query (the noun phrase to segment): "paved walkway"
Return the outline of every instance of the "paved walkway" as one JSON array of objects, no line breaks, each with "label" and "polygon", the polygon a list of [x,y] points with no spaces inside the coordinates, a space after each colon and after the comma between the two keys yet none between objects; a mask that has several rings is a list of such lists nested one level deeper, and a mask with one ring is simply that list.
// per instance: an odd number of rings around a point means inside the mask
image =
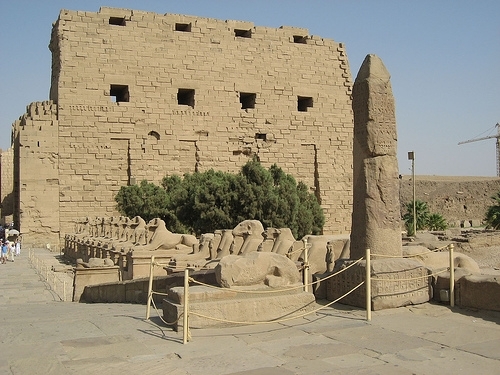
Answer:
[{"label": "paved walkway", "polygon": [[[304,374],[381,374],[385,375],[436,374],[500,374],[500,313],[458,309],[432,304],[374,312],[370,323],[364,320],[365,312],[340,305],[322,311],[313,316],[279,324],[219,329],[192,330],[192,341],[182,345],[182,334],[160,325],[159,319],[155,315],[150,322],[144,320],[146,306],[127,304],[87,304],[60,302],[58,296],[51,292],[28,262],[28,256],[26,251],[14,261],[0,266],[0,374],[79,374],[107,374],[175,375],[200,374],[281,375]],[[40,254],[57,263],[54,256],[42,250]]]}]

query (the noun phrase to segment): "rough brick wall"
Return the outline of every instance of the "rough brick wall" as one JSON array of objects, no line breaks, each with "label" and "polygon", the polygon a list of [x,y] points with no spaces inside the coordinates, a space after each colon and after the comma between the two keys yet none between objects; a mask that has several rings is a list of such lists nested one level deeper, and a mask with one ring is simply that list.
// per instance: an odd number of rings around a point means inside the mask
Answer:
[{"label": "rough brick wall", "polygon": [[14,149],[11,147],[7,150],[0,151],[0,195],[2,224],[8,223],[13,220],[14,206],[13,184],[14,170],[13,166],[14,156]]},{"label": "rough brick wall", "polygon": [[[157,183],[166,175],[214,169],[235,172],[252,156],[257,155],[265,167],[276,164],[307,184],[319,198],[326,214],[325,233],[344,233],[350,230],[352,197],[352,156],[353,118],[351,106],[351,76],[343,44],[309,35],[306,29],[288,27],[272,28],[254,26],[252,22],[228,21],[171,14],[164,15],[123,9],[101,8],[100,12],[61,11],[58,21],[54,24],[50,46],[53,56],[50,98],[57,106],[57,113],[49,116],[58,124],[48,133],[45,118],[42,133],[35,127],[24,126],[20,133],[26,140],[49,135],[51,144],[41,145],[44,157],[30,149],[22,151],[20,157],[43,172],[35,182],[24,172],[21,180],[32,205],[38,205],[33,214],[23,210],[23,222],[36,223],[34,216],[44,216],[39,201],[50,189],[51,199],[57,205],[59,223],[49,230],[63,234],[72,231],[75,217],[116,214],[114,196],[121,186],[145,179]],[[58,162],[40,160],[53,152]],[[52,177],[59,182],[55,187]]]},{"label": "rough brick wall", "polygon": [[58,155],[58,133],[57,106],[51,101],[31,103],[22,117],[14,123],[14,147],[15,151],[14,164],[14,195],[16,199],[16,208],[14,214],[14,221],[19,222],[25,245],[44,246],[50,243],[55,250],[59,242],[60,231],[59,202],[59,194],[72,188],[59,186]]}]

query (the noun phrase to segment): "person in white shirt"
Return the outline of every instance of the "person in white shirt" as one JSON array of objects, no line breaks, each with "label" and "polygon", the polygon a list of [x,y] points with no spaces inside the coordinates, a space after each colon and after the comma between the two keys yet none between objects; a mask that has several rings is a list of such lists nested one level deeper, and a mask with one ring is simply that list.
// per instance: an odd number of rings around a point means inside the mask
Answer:
[{"label": "person in white shirt", "polygon": [[7,241],[8,251],[8,260],[12,262],[14,262],[14,253],[15,249],[14,245],[11,241]]},{"label": "person in white shirt", "polygon": [[15,244],[15,256],[20,256],[21,247],[21,243],[20,243],[19,239],[16,239]]}]

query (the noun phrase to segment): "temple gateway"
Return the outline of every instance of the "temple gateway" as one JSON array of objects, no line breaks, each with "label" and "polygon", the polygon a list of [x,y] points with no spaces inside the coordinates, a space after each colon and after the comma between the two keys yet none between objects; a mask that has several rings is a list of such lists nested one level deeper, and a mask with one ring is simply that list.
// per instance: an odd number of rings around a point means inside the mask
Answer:
[{"label": "temple gateway", "polygon": [[52,53],[52,75],[49,101],[29,103],[26,113],[13,123],[12,150],[2,154],[2,164],[13,163],[12,192],[3,206],[2,216],[11,215],[14,222],[19,224],[25,244],[60,246],[65,233],[74,232],[76,218],[88,216],[111,216],[117,214],[114,198],[121,186],[139,183],[142,179],[158,184],[164,176],[213,169],[234,172],[256,155],[266,169],[274,163],[310,187],[322,205],[326,216],[325,233],[348,233],[351,227],[353,125],[351,73],[343,43],[310,35],[307,29],[283,26],[278,28],[260,27],[250,22],[205,18],[102,7],[98,12],[62,10],[53,25],[49,48]]}]

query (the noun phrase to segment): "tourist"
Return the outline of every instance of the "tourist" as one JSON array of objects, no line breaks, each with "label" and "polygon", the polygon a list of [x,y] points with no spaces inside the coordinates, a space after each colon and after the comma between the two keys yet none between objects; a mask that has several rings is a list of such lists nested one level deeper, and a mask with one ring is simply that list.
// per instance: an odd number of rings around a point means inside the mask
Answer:
[{"label": "tourist", "polygon": [[12,241],[5,241],[7,242],[8,256],[8,260],[12,262],[14,262],[14,254],[15,250],[14,245]]},{"label": "tourist", "polygon": [[20,256],[21,246],[21,244],[18,238],[17,238],[15,242],[15,256]]},{"label": "tourist", "polygon": [[7,255],[8,249],[7,242],[6,240],[2,242],[1,249],[1,257],[0,259],[2,264],[5,264],[7,260]]}]

